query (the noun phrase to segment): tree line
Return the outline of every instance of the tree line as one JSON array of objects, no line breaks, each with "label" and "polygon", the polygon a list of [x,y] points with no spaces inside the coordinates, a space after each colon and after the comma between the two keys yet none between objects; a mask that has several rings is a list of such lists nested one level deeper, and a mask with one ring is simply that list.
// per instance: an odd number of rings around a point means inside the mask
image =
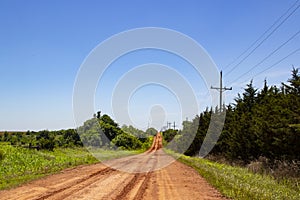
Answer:
[{"label": "tree line", "polygon": [[53,149],[58,147],[62,148],[67,147],[82,147],[82,146],[98,148],[118,148],[130,150],[142,149],[146,149],[150,147],[152,142],[152,136],[156,134],[157,130],[153,128],[150,128],[145,131],[140,130],[131,126],[124,125],[120,128],[118,124],[106,114],[98,118],[96,116],[84,122],[84,124],[76,129],[72,129],[53,131],[46,130],[38,131],[16,132],[6,132],[0,133],[0,141],[10,143],[11,145],[27,147],[28,148],[53,150]]},{"label": "tree line", "polygon": [[68,129],[66,130],[51,131],[47,130],[38,131],[16,132],[6,132],[8,131],[3,132],[0,136],[0,141],[10,143],[11,145],[37,149],[39,150],[42,149],[52,150],[56,147],[69,147],[82,146],[82,143],[75,129]]},{"label": "tree line", "polygon": [[149,129],[145,132],[141,130],[137,129],[130,125],[130,126],[123,125],[121,129],[118,124],[107,115],[106,114],[98,118],[95,117],[84,122],[83,126],[79,127],[77,130],[83,144],[86,146],[102,148],[119,148],[131,150],[146,148],[149,144],[149,140],[148,136],[154,135],[153,130]]},{"label": "tree line", "polygon": [[[285,83],[281,83],[280,87],[275,85],[269,86],[266,80],[262,89],[254,88],[252,81],[247,85],[242,94],[238,94],[234,103],[227,106],[224,105],[222,111],[226,110],[226,117],[223,129],[219,138],[211,152],[210,150],[210,155],[218,155],[230,160],[241,160],[246,163],[256,159],[262,156],[271,159],[300,160],[300,78],[299,69],[292,69],[291,78]],[[146,149],[150,147],[152,140],[152,136],[158,132],[153,128],[143,131],[130,126],[124,125],[121,127],[110,117],[106,114],[100,117],[95,116],[76,129],[52,131],[45,130],[36,132],[32,131],[11,133],[5,132],[0,134],[0,141],[9,142],[13,145],[26,146],[30,148],[46,149],[51,150],[56,147],[64,147],[85,146],[103,148],[119,148],[131,150],[140,149]],[[164,142],[165,146],[175,151],[189,155],[199,155],[199,151],[206,136],[212,114],[217,115],[221,112],[217,106],[216,108],[208,108],[197,116],[191,121],[183,121],[183,130],[174,130],[170,129],[163,132]],[[214,125],[222,122],[216,121]]]},{"label": "tree line", "polygon": [[[226,117],[223,129],[219,138],[216,144],[209,155],[218,155],[230,160],[241,160],[247,163],[262,156],[271,159],[300,160],[300,78],[299,69],[293,68],[290,79],[288,79],[287,83],[283,83],[279,86],[268,86],[266,79],[262,89],[254,88],[252,80],[246,87],[243,93],[238,95],[235,99],[235,103],[228,105],[222,109],[226,109]],[[196,131],[196,136],[187,150],[183,150],[186,155],[198,155],[199,151],[207,132],[212,114],[218,115],[220,108],[208,108],[199,115],[198,115],[191,121],[183,121],[183,130],[176,131],[176,134],[172,133],[174,140],[173,149],[180,152],[183,143],[188,142],[190,134]],[[171,135],[167,131],[164,135],[168,137]]]}]

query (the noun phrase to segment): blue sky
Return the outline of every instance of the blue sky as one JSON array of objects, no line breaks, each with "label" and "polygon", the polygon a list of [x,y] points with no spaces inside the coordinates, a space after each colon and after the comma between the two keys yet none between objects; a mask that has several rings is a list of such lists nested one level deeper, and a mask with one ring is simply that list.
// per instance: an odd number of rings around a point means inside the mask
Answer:
[{"label": "blue sky", "polygon": [[[226,93],[226,103],[232,102],[237,93],[254,77],[254,86],[261,87],[265,78],[272,84],[277,84],[288,79],[292,65],[299,66],[300,51],[264,73],[258,73],[294,50],[300,47],[300,36],[296,37],[263,63],[238,81],[231,82],[247,71],[299,30],[300,8],[267,40],[248,58],[231,73],[226,74],[231,68],[225,66],[232,61],[263,33],[268,28],[292,5],[297,1],[293,0],[279,0],[223,1],[219,0],[207,1],[73,1],[61,1],[55,0],[47,1],[29,0],[25,1],[1,0],[0,5],[0,111],[0,130],[36,130],[47,129],[51,130],[75,127],[73,118],[72,103],[73,86],[80,66],[90,51],[103,41],[113,35],[133,28],[150,27],[160,27],[172,29],[183,33],[194,39],[205,48],[220,70],[224,68],[224,81],[226,86],[232,86],[233,90]],[[100,82],[98,88],[105,86],[106,90],[97,90],[95,96],[95,110],[100,109],[111,115],[110,98],[103,98],[103,92],[110,94],[115,83],[122,74],[140,64],[154,62],[170,65],[185,76],[192,86],[197,96],[200,110],[210,106],[206,88],[201,77],[195,76],[192,70],[186,70],[186,64],[178,58],[163,52],[151,51],[144,51],[134,53],[115,62]],[[151,108],[163,114],[158,105],[171,105],[165,107],[168,120],[180,123],[180,118],[173,113],[179,109],[174,96],[167,91],[154,85],[150,85],[135,92],[130,101],[131,114],[137,126],[141,128],[147,126],[151,113]],[[151,101],[145,95],[149,94],[158,96]],[[126,66],[120,70],[119,65]]]}]

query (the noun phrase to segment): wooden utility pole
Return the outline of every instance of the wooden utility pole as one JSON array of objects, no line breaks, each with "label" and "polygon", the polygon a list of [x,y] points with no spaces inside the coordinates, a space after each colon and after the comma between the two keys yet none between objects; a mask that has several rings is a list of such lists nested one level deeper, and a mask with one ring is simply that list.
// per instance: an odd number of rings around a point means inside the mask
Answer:
[{"label": "wooden utility pole", "polygon": [[167,122],[167,129],[171,129],[171,122]]},{"label": "wooden utility pole", "polygon": [[226,91],[227,90],[232,90],[232,87],[229,88],[225,87],[222,86],[222,71],[220,71],[220,87],[215,87],[211,86],[211,89],[215,89],[219,91],[220,93],[220,112],[222,112],[222,106],[223,108],[222,103],[222,93]]}]

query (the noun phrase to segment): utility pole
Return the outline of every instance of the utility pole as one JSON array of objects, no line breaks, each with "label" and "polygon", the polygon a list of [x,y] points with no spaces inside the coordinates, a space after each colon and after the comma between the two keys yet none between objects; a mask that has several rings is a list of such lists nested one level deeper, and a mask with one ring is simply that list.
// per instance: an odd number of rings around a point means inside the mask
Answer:
[{"label": "utility pole", "polygon": [[175,131],[176,124],[175,126],[175,122],[174,120],[173,128]]},{"label": "utility pole", "polygon": [[170,129],[171,127],[171,122],[167,122],[167,128]]},{"label": "utility pole", "polygon": [[220,71],[220,87],[215,87],[211,86],[211,89],[215,89],[219,91],[220,93],[220,112],[222,112],[222,106],[223,108],[222,103],[222,93],[226,91],[227,90],[232,90],[232,87],[229,88],[225,87],[222,86],[222,71]]}]

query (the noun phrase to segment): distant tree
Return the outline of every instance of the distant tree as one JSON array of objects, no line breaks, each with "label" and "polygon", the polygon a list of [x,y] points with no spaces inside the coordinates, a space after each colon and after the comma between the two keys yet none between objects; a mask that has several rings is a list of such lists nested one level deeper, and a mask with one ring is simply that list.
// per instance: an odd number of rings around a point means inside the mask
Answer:
[{"label": "distant tree", "polygon": [[146,130],[146,134],[149,136],[153,136],[157,134],[157,132],[158,132],[155,128],[151,127]]},{"label": "distant tree", "polygon": [[145,132],[136,128],[131,125],[128,126],[124,125],[123,125],[121,129],[122,129],[123,132],[130,134],[138,138],[138,140],[142,141],[140,142],[145,142],[147,140],[147,136]]},{"label": "distant tree", "polygon": [[82,144],[82,143],[78,134],[74,129],[68,129],[66,130],[61,130],[61,134],[63,135],[64,145],[67,146],[71,147],[72,146],[81,146]]},{"label": "distant tree", "polygon": [[3,141],[7,141],[5,142],[9,141],[10,137],[9,139],[9,134],[6,130],[3,135]]},{"label": "distant tree", "polygon": [[[81,140],[84,145],[89,146],[100,147],[104,145],[103,138],[104,138],[103,134],[104,134],[102,130],[101,129],[99,122],[97,118],[93,118],[84,122],[83,126],[81,126],[77,129],[77,133]],[[70,137],[66,135],[65,135],[65,137]]]},{"label": "distant tree", "polygon": [[162,133],[163,137],[166,142],[170,142],[172,139],[173,141],[173,139],[178,132],[178,130],[170,129],[167,130]]},{"label": "distant tree", "polygon": [[113,144],[119,147],[123,147],[121,148],[132,150],[141,148],[142,144],[137,138],[132,135],[126,133],[122,133],[115,137],[112,141]]},{"label": "distant tree", "polygon": [[[95,118],[93,118],[88,120],[84,122],[83,126],[80,126],[77,130],[77,132],[81,139],[83,144],[88,146],[92,146],[103,147],[109,145],[112,140],[118,135],[123,133],[123,131],[119,128],[117,123],[112,120],[108,115],[104,114],[104,115],[99,118],[101,119]],[[73,133],[71,139],[77,141],[79,141],[78,140],[77,136]],[[65,137],[70,138],[70,137],[66,135]]]},{"label": "distant tree", "polygon": [[53,150],[55,145],[54,141],[54,137],[53,134],[51,134],[48,130],[44,130],[39,132],[38,131],[36,138],[38,141],[39,145],[41,149]]},{"label": "distant tree", "polygon": [[111,119],[111,117],[106,114],[104,114],[100,119],[103,123],[108,124],[114,127],[118,127],[118,124]]}]

